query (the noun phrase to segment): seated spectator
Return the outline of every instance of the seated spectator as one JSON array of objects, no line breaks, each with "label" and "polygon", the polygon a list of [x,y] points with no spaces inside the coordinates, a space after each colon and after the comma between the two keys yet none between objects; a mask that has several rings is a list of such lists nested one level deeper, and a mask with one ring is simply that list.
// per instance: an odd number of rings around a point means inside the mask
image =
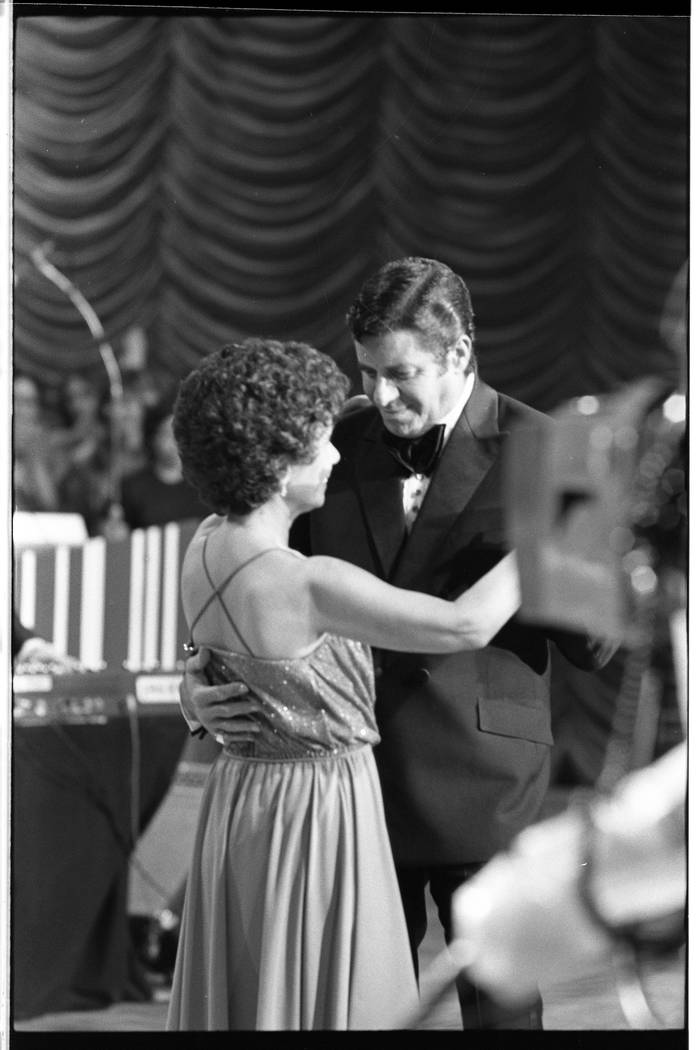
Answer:
[{"label": "seated spectator", "polygon": [[127,372],[122,375],[123,395],[120,401],[109,406],[109,417],[114,425],[114,435],[116,448],[115,459],[117,475],[121,478],[143,467],[146,462],[143,439],[143,417],[146,405],[141,386],[140,377],[132,372]]},{"label": "seated spectator", "polygon": [[107,393],[105,384],[95,376],[86,373],[70,375],[63,384],[60,407],[66,424],[54,433],[53,442],[55,449],[59,451],[66,465],[66,470],[87,465],[97,457],[104,458],[110,443],[110,430],[107,415]]},{"label": "seated spectator", "polygon": [[117,538],[127,532],[115,530],[112,509],[116,502],[119,479],[119,450],[113,447],[106,382],[96,373],[71,375],[64,384],[61,405],[66,425],[54,434],[54,445],[66,463],[58,484],[60,511],[82,514],[89,536],[108,535]]},{"label": "seated spectator", "polygon": [[152,407],[168,401],[174,403],[178,385],[171,371],[158,367],[149,367],[138,370],[128,369],[123,372],[124,385],[133,389],[144,407]]},{"label": "seated spectator", "polygon": [[55,481],[56,473],[56,462],[52,449],[48,430],[43,420],[43,407],[40,388],[30,376],[17,372],[13,375],[13,471],[14,505],[16,510],[35,512],[52,512],[58,510],[59,500]]},{"label": "seated spectator", "polygon": [[105,535],[105,524],[110,521],[112,507],[114,503],[114,477],[109,446],[105,443],[98,443],[89,456],[80,458],[67,469],[58,485],[60,510],[65,513],[78,513],[83,517],[89,537]]},{"label": "seated spectator", "polygon": [[210,512],[206,505],[201,502],[195,490],[183,477],[181,463],[172,431],[172,401],[168,399],[145,409],[143,424],[143,434],[147,465],[123,478],[121,495],[125,521],[131,529],[141,528],[189,519],[200,519],[207,516]]}]

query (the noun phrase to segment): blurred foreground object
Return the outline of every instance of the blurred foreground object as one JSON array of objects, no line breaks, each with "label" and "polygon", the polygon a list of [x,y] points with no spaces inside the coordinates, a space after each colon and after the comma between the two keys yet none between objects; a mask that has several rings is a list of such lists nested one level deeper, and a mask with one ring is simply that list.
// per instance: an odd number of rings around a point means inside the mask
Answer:
[{"label": "blurred foreground object", "polygon": [[64,512],[32,512],[14,511],[12,524],[13,532],[13,544],[16,551],[30,547],[47,547],[62,544],[73,547],[82,545],[88,540],[88,534],[84,519],[81,514]]},{"label": "blurred foreground object", "polygon": [[681,959],[686,937],[687,856],[686,826],[687,747],[685,743],[664,754],[658,761],[625,777],[612,793],[575,801],[563,814],[529,827],[516,838],[510,849],[496,856],[458,890],[453,899],[453,940],[434,962],[422,985],[432,991],[423,997],[417,1014],[401,1019],[404,1028],[420,1028],[461,972],[515,1013],[544,985],[588,977],[593,969],[609,968],[628,1026],[633,1029],[660,1029],[671,1027],[652,1008],[644,987],[643,968],[659,960]]},{"label": "blurred foreground object", "polygon": [[524,619],[614,637],[631,650],[651,644],[658,625],[663,633],[678,611],[687,608],[687,450],[688,260],[678,270],[667,296],[658,332],[669,353],[666,376],[646,376],[609,394],[583,396],[563,405],[537,429],[523,428],[514,433],[508,447],[506,476],[509,536],[518,554],[523,599],[520,614]]},{"label": "blurred foreground object", "polygon": [[659,330],[671,353],[677,384],[648,376],[606,397],[583,397],[560,408],[549,427],[516,434],[509,450],[509,527],[521,571],[522,618],[618,637],[627,653],[604,762],[593,796],[583,803],[576,795],[565,813],[529,828],[454,895],[451,963],[505,1002],[526,1001],[542,982],[576,977],[594,962],[609,961],[625,1016],[631,1028],[665,1027],[651,1008],[641,980],[643,962],[681,951],[686,939],[687,898],[687,739],[651,764],[633,771],[634,740],[655,687],[654,656],[660,646],[669,646],[682,730],[687,737],[687,434],[686,429],[687,263],[674,281]]},{"label": "blurred foreground object", "polygon": [[617,971],[621,1003],[632,1027],[660,1027],[641,996],[624,1001],[624,989],[633,989],[636,954],[651,956],[679,949],[685,940],[686,865],[685,810],[687,768],[685,743],[646,768],[628,775],[610,797],[599,796],[587,807],[574,805],[566,813],[525,830],[516,840],[511,850],[495,858],[455,894],[453,916],[455,936],[450,949],[456,967],[467,967],[473,980],[507,1003],[527,1000],[542,982],[569,979],[585,973],[592,963],[609,962]]},{"label": "blurred foreground object", "polygon": [[667,575],[678,569],[683,552],[673,550],[683,523],[685,491],[682,446],[685,430],[685,397],[657,379],[647,377],[607,397],[582,397],[555,412],[552,426],[519,431],[510,445],[508,461],[509,533],[518,554],[523,600],[520,616],[529,621],[555,623],[563,627],[616,637],[625,645],[636,646],[644,637],[644,610],[653,602],[657,613],[665,617],[685,599],[680,578]]}]

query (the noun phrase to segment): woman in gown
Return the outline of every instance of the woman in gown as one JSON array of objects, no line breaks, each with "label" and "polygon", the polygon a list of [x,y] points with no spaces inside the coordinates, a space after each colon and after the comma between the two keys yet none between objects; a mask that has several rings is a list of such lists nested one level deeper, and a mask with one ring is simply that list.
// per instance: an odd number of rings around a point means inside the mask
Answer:
[{"label": "woman in gown", "polygon": [[208,355],[180,385],[173,427],[186,476],[216,513],[201,522],[184,559],[181,590],[192,650],[206,646],[212,654],[206,668],[221,681],[233,676],[250,687],[251,732],[227,743],[212,767],[203,794],[184,904],[167,1023],[168,1030],[307,1030],[388,1029],[417,1003],[417,989],[373,754],[377,742],[371,645],[397,650],[437,652],[484,646],[517,609],[520,599],[515,556],[509,555],[454,602],[398,589],[339,559],[302,556],[288,547],[289,528],[296,516],[323,503],[328,476],[339,457],[330,440],[332,424],[346,396],[348,381],[330,358],[303,344],[251,339]]}]

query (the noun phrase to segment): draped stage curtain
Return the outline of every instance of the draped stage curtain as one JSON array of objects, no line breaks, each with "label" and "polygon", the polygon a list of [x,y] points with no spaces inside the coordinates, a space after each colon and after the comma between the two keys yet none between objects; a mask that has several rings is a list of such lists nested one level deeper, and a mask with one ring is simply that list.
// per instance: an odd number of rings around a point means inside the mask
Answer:
[{"label": "draped stage curtain", "polygon": [[[464,277],[474,297],[479,365],[487,381],[547,412],[580,393],[602,393],[651,372],[675,377],[677,362],[658,332],[668,288],[688,254],[689,17],[664,16],[408,15],[106,16],[23,16],[15,22],[14,123],[14,364],[48,382],[96,363],[95,341],[72,303],[33,266],[30,253],[40,248],[91,302],[117,355],[128,330],[136,324],[148,333],[149,362],[180,377],[204,354],[228,339],[253,334],[305,339],[333,355],[353,378],[352,349],[343,316],[363,278],[389,257],[415,253],[442,258]],[[614,671],[568,686],[601,723],[616,682]]]}]

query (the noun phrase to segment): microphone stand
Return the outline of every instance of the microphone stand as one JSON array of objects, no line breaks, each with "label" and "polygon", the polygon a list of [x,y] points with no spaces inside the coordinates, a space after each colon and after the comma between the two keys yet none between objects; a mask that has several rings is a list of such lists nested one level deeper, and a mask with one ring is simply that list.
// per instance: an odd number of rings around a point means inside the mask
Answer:
[{"label": "microphone stand", "polygon": [[94,309],[73,282],[49,260],[48,255],[54,245],[49,241],[38,246],[31,251],[30,257],[36,269],[69,298],[86,323],[96,342],[109,382],[110,410],[110,452],[109,475],[110,513],[121,505],[121,474],[117,461],[117,451],[119,439],[119,417],[124,398],[122,378],[119,366],[113,350],[105,335],[103,327]]}]

